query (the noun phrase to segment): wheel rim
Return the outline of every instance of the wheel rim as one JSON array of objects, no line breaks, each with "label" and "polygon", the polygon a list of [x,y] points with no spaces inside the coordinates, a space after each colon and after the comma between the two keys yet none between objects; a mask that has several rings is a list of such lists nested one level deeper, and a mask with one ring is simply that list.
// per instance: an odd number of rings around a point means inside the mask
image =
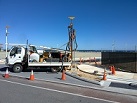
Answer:
[{"label": "wheel rim", "polygon": [[19,66],[15,68],[16,71],[20,71],[21,68]]},{"label": "wheel rim", "polygon": [[22,66],[18,64],[16,65],[14,65],[13,70],[13,71],[17,73],[22,71]]},{"label": "wheel rim", "polygon": [[21,68],[19,67],[14,68],[19,71]]}]

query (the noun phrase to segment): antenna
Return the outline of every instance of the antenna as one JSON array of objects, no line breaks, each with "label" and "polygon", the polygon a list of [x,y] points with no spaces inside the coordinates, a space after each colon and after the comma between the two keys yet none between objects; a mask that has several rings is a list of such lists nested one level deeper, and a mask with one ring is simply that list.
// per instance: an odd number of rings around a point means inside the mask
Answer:
[{"label": "antenna", "polygon": [[72,16],[67,17],[71,20],[71,24],[72,24],[72,20],[76,17]]}]

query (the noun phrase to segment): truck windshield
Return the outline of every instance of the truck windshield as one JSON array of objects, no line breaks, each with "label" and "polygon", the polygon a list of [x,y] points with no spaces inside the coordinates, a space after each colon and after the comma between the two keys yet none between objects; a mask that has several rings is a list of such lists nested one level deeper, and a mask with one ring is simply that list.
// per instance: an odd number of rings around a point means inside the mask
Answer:
[{"label": "truck windshield", "polygon": [[37,50],[35,46],[30,46],[30,48],[29,49],[35,53],[37,53]]},{"label": "truck windshield", "polygon": [[16,54],[21,54],[21,48],[19,47],[13,47],[10,53],[10,56],[12,56]]}]

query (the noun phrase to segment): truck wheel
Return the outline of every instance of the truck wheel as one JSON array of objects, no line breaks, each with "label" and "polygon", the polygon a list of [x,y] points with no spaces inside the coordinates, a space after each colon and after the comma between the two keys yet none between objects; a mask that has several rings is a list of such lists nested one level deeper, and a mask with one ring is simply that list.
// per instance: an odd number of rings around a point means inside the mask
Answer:
[{"label": "truck wheel", "polygon": [[51,67],[51,72],[55,73],[59,71],[60,70],[59,67]]},{"label": "truck wheel", "polygon": [[23,68],[21,64],[15,64],[13,67],[13,72],[18,73],[22,72]]}]

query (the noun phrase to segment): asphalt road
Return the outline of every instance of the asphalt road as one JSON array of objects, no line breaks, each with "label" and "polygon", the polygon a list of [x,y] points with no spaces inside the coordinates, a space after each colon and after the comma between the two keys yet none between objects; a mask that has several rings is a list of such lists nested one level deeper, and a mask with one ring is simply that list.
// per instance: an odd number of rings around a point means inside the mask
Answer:
[{"label": "asphalt road", "polygon": [[[0,103],[92,103],[101,103],[112,102],[110,101],[101,99],[87,96],[82,95],[68,92],[58,90],[54,89],[50,89],[46,87],[38,86],[35,84],[35,85],[32,83],[22,83],[21,84],[20,79],[16,79],[16,83],[13,79],[12,81],[13,78],[9,80],[6,80],[2,78],[0,78],[0,92],[1,94],[0,99]],[[57,88],[61,88],[62,86],[61,87],[57,87]],[[34,82],[36,83],[37,81]],[[38,84],[40,83],[39,81]]]},{"label": "asphalt road", "polygon": [[[0,73],[0,103],[39,103],[37,102],[42,103],[77,103],[110,103],[114,102],[129,103],[136,103],[137,99],[137,97],[132,95],[133,96],[128,95],[124,95],[124,94],[108,92],[96,89],[83,87],[79,86],[67,85],[66,84],[54,83],[41,80],[42,81],[38,80],[31,81],[26,78],[15,77],[11,77],[7,79],[5,79]],[[39,76],[44,77],[50,76],[47,78],[52,78],[53,75],[54,75],[58,76],[59,74],[48,74],[48,75],[43,72],[37,72],[37,75],[41,75]],[[1,64],[0,66],[1,68],[5,66]],[[17,73],[23,75],[24,75],[24,73]],[[25,73],[30,74],[30,72],[25,72]],[[95,86],[95,85],[94,84],[90,86]],[[97,87],[99,88],[99,85],[96,86]],[[2,71],[5,72],[5,70]],[[68,79],[71,80],[71,78]],[[80,82],[83,83],[83,81]]]},{"label": "asphalt road", "polygon": [[136,103],[137,99],[137,97],[133,96],[125,95],[121,94],[113,93],[102,91],[86,88],[74,86],[67,85],[61,84],[57,84],[48,82],[40,81],[34,80],[36,81],[31,81],[27,79],[14,77],[11,77],[7,79],[3,78],[1,74],[0,77],[0,103],[112,103],[116,102],[127,103]]}]

